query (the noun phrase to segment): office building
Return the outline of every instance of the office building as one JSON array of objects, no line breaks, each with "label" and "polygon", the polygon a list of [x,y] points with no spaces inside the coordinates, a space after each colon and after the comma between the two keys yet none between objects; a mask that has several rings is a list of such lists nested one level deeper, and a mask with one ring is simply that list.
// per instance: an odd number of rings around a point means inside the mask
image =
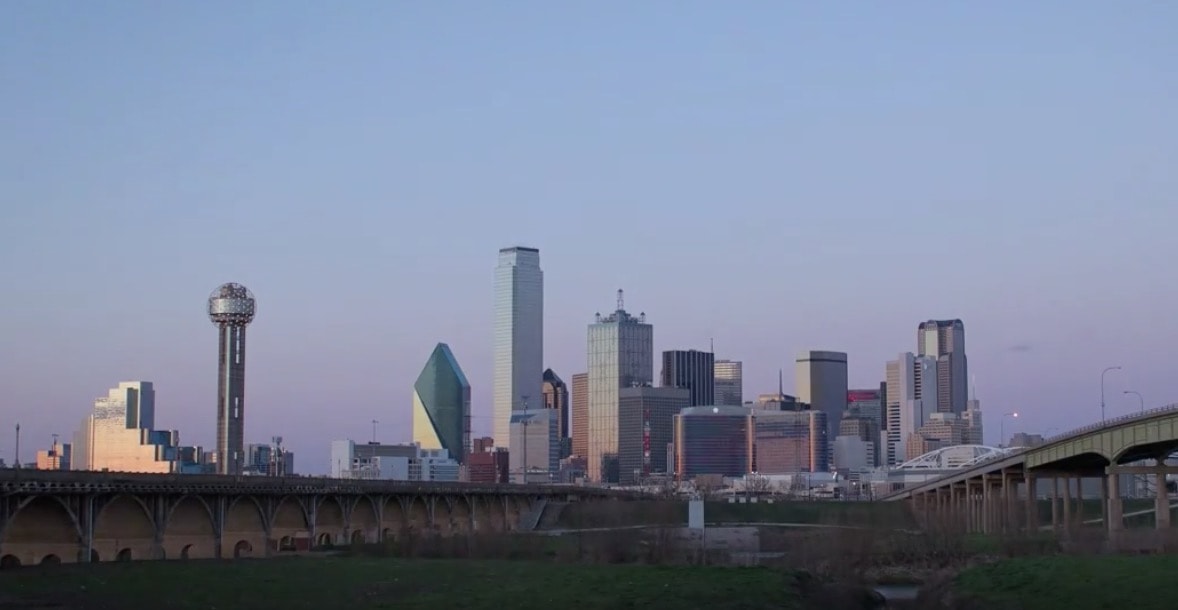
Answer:
[{"label": "office building", "polygon": [[158,431],[154,429],[155,399],[153,383],[145,381],[122,382],[105,397],[96,398],[92,412],[83,421],[74,438],[71,456],[71,469],[78,470],[150,473],[169,473],[175,470],[176,452],[179,437],[176,431]]},{"label": "office building", "polygon": [[886,408],[886,432],[880,432],[883,439],[883,465],[892,466],[903,462],[907,453],[905,443],[928,419],[929,414],[937,411],[935,389],[937,385],[937,360],[931,357],[917,356],[910,352],[900,354],[896,360],[886,364],[887,394],[885,398]]},{"label": "office building", "polygon": [[39,470],[71,470],[72,443],[59,443],[55,437],[52,446],[47,450],[39,450],[36,455],[36,468]]},{"label": "office building", "polygon": [[955,414],[936,411],[931,411],[923,425],[907,437],[905,460],[911,460],[917,458],[926,453],[942,448],[965,444],[967,432],[966,422],[959,418]]},{"label": "office building", "polygon": [[450,456],[461,464],[465,463],[465,457],[471,450],[471,386],[448,345],[444,343],[438,343],[415,382],[413,390],[412,411],[413,441],[425,449],[445,449]]},{"label": "office building", "polygon": [[493,437],[480,437],[472,440],[472,448],[471,453],[482,453],[490,450],[495,447],[495,445]]},{"label": "office building", "polygon": [[642,481],[653,474],[665,474],[669,472],[667,446],[673,442],[673,417],[690,404],[691,392],[689,388],[640,386],[623,388],[619,392],[619,481],[624,484],[634,484]]},{"label": "office building", "polygon": [[[880,451],[881,429],[876,419],[860,415],[859,416],[853,406],[847,410],[847,415],[839,422],[838,437],[852,437],[871,444],[869,452],[873,459],[877,459]],[[879,465],[875,463],[871,465]]]},{"label": "office building", "polygon": [[787,474],[803,472],[825,472],[829,470],[828,457],[831,449],[828,442],[826,413],[814,410],[783,410],[753,409],[752,413],[755,426],[755,460],[756,471],[761,474]]},{"label": "office building", "polygon": [[559,469],[559,452],[560,448],[557,411],[550,409],[536,408],[525,410],[517,410],[512,413],[510,424],[511,446],[509,453],[509,463],[512,482],[522,483],[526,482],[539,483],[550,482],[554,473]]},{"label": "office building", "polygon": [[588,414],[587,463],[589,480],[606,483],[619,481],[618,442],[619,410],[619,393],[621,388],[653,384],[653,326],[646,323],[644,312],[636,317],[625,311],[622,291],[618,290],[617,311],[606,316],[597,313],[595,322],[588,327]]},{"label": "office building", "polygon": [[676,477],[680,480],[689,480],[699,476],[715,475],[729,477],[741,477],[753,471],[755,423],[749,408],[729,406],[698,406],[684,409],[673,417],[675,466]]},{"label": "office building", "polygon": [[743,406],[742,361],[720,360],[714,360],[714,394],[717,406]]},{"label": "office building", "polygon": [[210,319],[217,327],[219,348],[218,365],[217,420],[216,436],[217,447],[215,455],[216,469],[219,474],[241,474],[245,461],[244,432],[245,397],[245,363],[246,327],[253,321],[256,311],[256,301],[253,294],[243,285],[235,283],[225,283],[212,292],[207,301],[207,312]]},{"label": "office building", "polygon": [[[243,470],[243,474],[280,477],[294,475],[294,453],[288,450],[282,446],[282,437],[274,437],[271,444],[247,444],[246,449],[246,463]],[[190,462],[197,463],[198,459],[190,458]]]},{"label": "office building", "polygon": [[884,420],[884,392],[881,384],[881,388],[859,389],[849,389],[847,397],[847,413],[853,413],[855,417],[860,417],[873,420],[878,428],[882,429]]},{"label": "office building", "polygon": [[937,384],[935,389],[936,411],[944,413],[954,413],[959,415],[966,410],[968,397],[968,375],[963,322],[957,318],[953,320],[931,320],[921,323],[918,327],[917,341],[918,345],[918,355],[932,358],[936,361],[937,373]]},{"label": "office building", "polygon": [[875,456],[874,451],[875,443],[864,440],[855,436],[845,436],[839,435],[833,443],[833,467],[835,471],[848,473],[855,472],[859,473],[868,471],[875,467]]},{"label": "office building", "polygon": [[847,407],[848,389],[847,355],[841,352],[825,351],[806,351],[798,355],[795,364],[797,401],[809,404],[812,410],[821,411],[825,414],[828,428],[827,438],[832,439],[837,435],[838,423]]},{"label": "office building", "polygon": [[572,455],[584,458],[588,455],[589,391],[588,373],[579,373],[572,376],[571,407],[571,451]]},{"label": "office building", "polygon": [[568,388],[561,378],[551,369],[546,369],[542,376],[542,387],[543,407],[554,411],[557,416],[559,438],[563,440],[570,437],[570,398]]},{"label": "office building", "polygon": [[331,477],[344,479],[455,482],[459,480],[460,464],[449,456],[445,449],[424,449],[416,444],[400,445],[385,445],[376,443],[358,444],[350,440],[340,440],[331,442]]},{"label": "office building", "polygon": [[543,275],[538,248],[510,247],[500,250],[495,275],[494,337],[493,342],[493,436],[501,447],[510,448],[510,423],[512,412],[541,404],[543,365]]},{"label": "office building", "polygon": [[690,400],[689,406],[715,405],[715,380],[714,357],[713,353],[694,350],[672,350],[662,352],[661,386],[673,388],[685,388],[689,390]]},{"label": "office building", "polygon": [[980,406],[980,402],[976,398],[968,401],[966,410],[962,415],[962,419],[966,422],[967,434],[965,444],[984,445],[984,440],[983,416]]},{"label": "office building", "polygon": [[473,483],[501,484],[509,482],[509,455],[507,450],[498,449],[473,452],[469,457],[467,465],[467,481]]}]

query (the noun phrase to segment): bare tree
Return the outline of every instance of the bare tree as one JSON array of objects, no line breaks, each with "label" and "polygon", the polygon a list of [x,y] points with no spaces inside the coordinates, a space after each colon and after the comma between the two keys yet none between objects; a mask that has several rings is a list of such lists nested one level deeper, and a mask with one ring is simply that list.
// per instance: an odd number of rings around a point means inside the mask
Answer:
[{"label": "bare tree", "polygon": [[693,484],[701,499],[708,500],[714,499],[723,486],[723,482],[722,477],[711,475],[699,475],[693,479]]},{"label": "bare tree", "polygon": [[746,493],[754,495],[766,495],[773,492],[774,486],[768,477],[757,474],[745,475],[743,482],[743,489]]}]

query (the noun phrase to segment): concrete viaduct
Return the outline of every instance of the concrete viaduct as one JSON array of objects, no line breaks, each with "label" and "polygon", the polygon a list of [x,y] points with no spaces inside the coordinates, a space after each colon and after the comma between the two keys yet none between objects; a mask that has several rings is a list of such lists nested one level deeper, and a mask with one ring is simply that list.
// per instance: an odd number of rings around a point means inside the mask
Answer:
[{"label": "concrete viaduct", "polygon": [[1052,529],[1071,527],[1080,519],[1081,479],[1094,478],[1101,482],[1101,520],[1114,544],[1124,532],[1122,481],[1125,475],[1147,475],[1152,477],[1156,492],[1154,506],[1156,529],[1167,530],[1170,526],[1170,502],[1166,489],[1165,475],[1178,473],[1178,466],[1167,465],[1166,459],[1178,450],[1178,404],[1089,425],[1052,438],[1040,446],[1011,452],[926,482],[908,487],[880,499],[887,501],[910,501],[919,514],[927,519],[962,525],[967,531],[988,533],[1039,530],[1038,499],[1045,496],[1050,499]]},{"label": "concrete viaduct", "polygon": [[0,568],[34,564],[153,559],[261,557],[314,547],[384,541],[409,532],[443,536],[476,531],[511,531],[550,500],[577,501],[630,497],[622,493],[588,487],[338,480],[302,477],[273,478],[208,475],[170,475],[0,469]]}]

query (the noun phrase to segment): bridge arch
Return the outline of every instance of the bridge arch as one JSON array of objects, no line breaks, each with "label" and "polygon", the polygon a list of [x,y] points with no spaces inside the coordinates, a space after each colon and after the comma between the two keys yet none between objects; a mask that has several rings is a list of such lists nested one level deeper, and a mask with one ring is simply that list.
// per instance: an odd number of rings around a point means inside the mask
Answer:
[{"label": "bridge arch", "polygon": [[438,520],[438,505],[445,505],[447,514],[444,519],[444,534],[455,535],[467,533],[471,531],[472,516],[473,512],[469,499],[463,495],[454,497],[448,497],[443,501],[437,502],[435,506],[435,520]]},{"label": "bridge arch", "polygon": [[345,526],[346,522],[343,505],[335,496],[322,496],[315,499],[316,506],[315,511],[315,524],[316,546],[328,547],[346,544],[345,533]]},{"label": "bridge arch", "polygon": [[482,532],[501,532],[507,530],[508,525],[505,501],[497,496],[479,496],[470,499],[475,515],[475,530]]},{"label": "bridge arch", "polygon": [[240,496],[228,502],[226,507],[220,540],[220,550],[219,557],[228,558],[238,556],[238,542],[246,541],[252,554],[253,549],[265,550],[267,538],[266,517],[265,511],[257,499],[252,496]]},{"label": "bridge arch", "polygon": [[984,445],[977,445],[965,444],[939,448],[907,461],[895,468],[902,470],[947,470],[965,468],[993,459],[1007,455],[1012,452],[1014,448],[1002,448]]},{"label": "bridge arch", "polygon": [[162,546],[166,556],[179,556],[184,559],[194,559],[215,558],[217,554],[216,550],[217,540],[213,510],[202,497],[186,494],[174,502],[168,509],[164,530]]},{"label": "bridge arch", "polygon": [[419,535],[430,532],[433,524],[430,514],[429,506],[427,505],[428,499],[424,496],[414,496],[409,498],[405,506],[405,522],[410,530]]},{"label": "bridge arch", "polygon": [[20,503],[5,527],[0,528],[0,555],[11,556],[21,564],[29,565],[37,563],[40,558],[47,554],[53,554],[73,561],[81,555],[81,529],[77,516],[62,499],[51,496],[33,496]]},{"label": "bridge arch", "polygon": [[381,521],[375,500],[369,495],[358,497],[352,507],[348,525],[352,543],[374,543],[380,540]]},{"label": "bridge arch", "polygon": [[156,542],[157,525],[151,511],[141,498],[128,494],[119,494],[111,497],[97,511],[93,527],[93,548],[103,555],[112,556],[121,561],[163,558]]},{"label": "bridge arch", "polygon": [[[273,506],[270,519],[270,537],[276,541],[281,542],[286,537],[297,550],[308,550],[311,546],[311,521],[305,506],[296,496],[288,495],[278,500]],[[261,545],[253,545],[257,548],[261,548]]]},{"label": "bridge arch", "polygon": [[401,536],[403,532],[407,531],[409,524],[407,517],[401,502],[395,495],[378,499],[384,505],[381,513],[381,540],[386,543],[391,542]]}]

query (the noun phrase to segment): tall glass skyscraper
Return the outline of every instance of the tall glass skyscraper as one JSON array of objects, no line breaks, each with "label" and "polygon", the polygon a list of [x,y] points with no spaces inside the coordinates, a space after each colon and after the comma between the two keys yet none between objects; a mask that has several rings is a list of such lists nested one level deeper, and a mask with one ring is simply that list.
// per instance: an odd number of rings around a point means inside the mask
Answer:
[{"label": "tall glass skyscraper", "polygon": [[742,361],[720,360],[714,360],[714,392],[715,404],[723,406],[741,406],[743,402]]},{"label": "tall glass skyscraper", "polygon": [[600,482],[619,482],[619,392],[621,388],[653,384],[653,327],[645,322],[645,313],[633,317],[623,309],[622,291],[619,289],[617,311],[607,316],[597,315],[596,322],[588,326],[588,436],[587,474],[590,480]]},{"label": "tall glass skyscraper", "polygon": [[506,448],[510,445],[510,423],[512,412],[527,406],[538,407],[542,402],[543,348],[543,274],[540,265],[538,248],[510,247],[499,250],[498,266],[495,271],[494,358],[492,398],[493,402],[493,435],[496,446]]},{"label": "tall glass skyscraper", "polygon": [[424,449],[446,449],[450,457],[463,464],[470,451],[471,433],[471,387],[447,344],[439,342],[414,384],[413,401],[413,440]]},{"label": "tall glass skyscraper", "polygon": [[968,393],[968,371],[965,351],[964,326],[960,318],[951,320],[930,320],[919,324],[917,333],[918,355],[937,359],[936,412],[961,414],[967,409]]}]

